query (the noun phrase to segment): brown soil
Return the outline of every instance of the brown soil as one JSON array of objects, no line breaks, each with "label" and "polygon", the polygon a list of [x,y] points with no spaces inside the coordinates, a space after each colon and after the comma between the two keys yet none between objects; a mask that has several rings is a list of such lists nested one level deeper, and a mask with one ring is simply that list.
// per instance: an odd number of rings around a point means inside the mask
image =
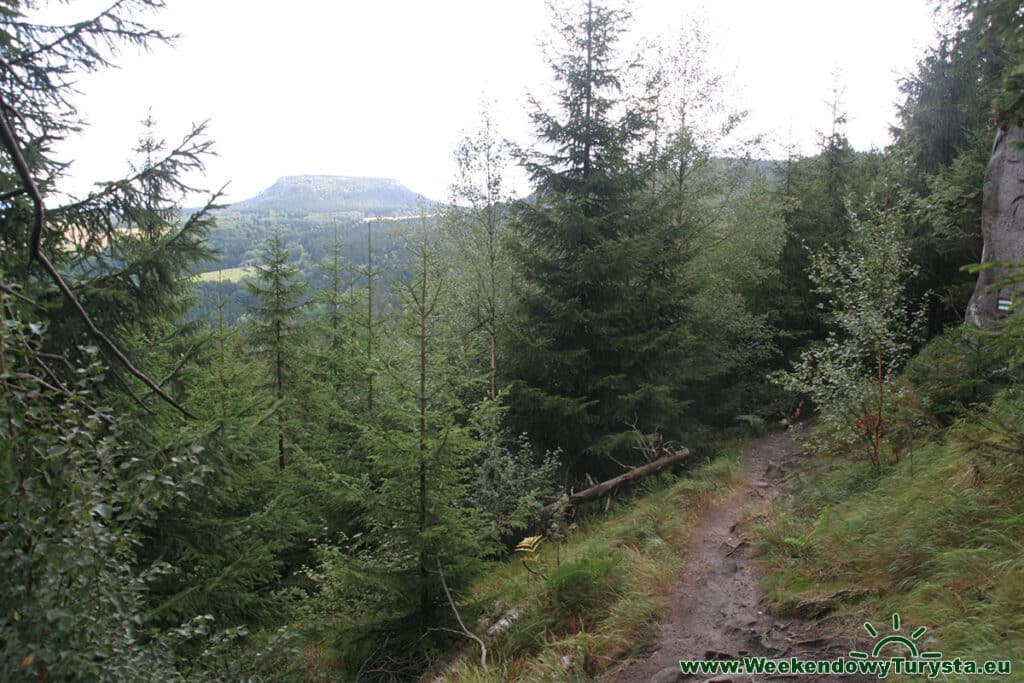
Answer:
[{"label": "brown soil", "polygon": [[[663,683],[702,680],[680,673],[679,659],[738,659],[748,655],[778,658],[832,659],[846,655],[854,644],[841,636],[854,634],[854,627],[773,617],[762,604],[759,568],[745,533],[751,523],[779,493],[782,483],[800,469],[801,450],[787,433],[775,433],[750,442],[744,452],[747,483],[705,513],[697,525],[690,540],[685,567],[654,640],[645,647],[646,656],[628,661],[602,679],[607,683]],[[716,676],[708,681],[738,683],[759,680],[813,682],[851,682],[859,679],[853,676],[769,675]]]}]

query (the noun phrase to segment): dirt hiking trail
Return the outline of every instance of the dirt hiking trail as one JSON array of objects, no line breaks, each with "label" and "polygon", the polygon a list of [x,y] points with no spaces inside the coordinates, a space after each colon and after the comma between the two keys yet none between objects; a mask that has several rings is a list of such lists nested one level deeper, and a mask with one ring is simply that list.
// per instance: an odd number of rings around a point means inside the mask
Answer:
[{"label": "dirt hiking trail", "polygon": [[751,523],[779,493],[782,483],[799,469],[801,450],[788,433],[773,433],[750,442],[743,451],[746,482],[727,498],[708,509],[697,524],[690,539],[683,571],[654,639],[645,647],[646,654],[624,663],[601,679],[606,683],[669,683],[673,681],[698,681],[744,683],[752,681],[791,681],[805,683],[846,683],[870,679],[851,676],[785,675],[721,675],[710,678],[683,675],[678,664],[680,659],[739,659],[745,656],[828,659],[847,655],[853,643],[843,636],[853,636],[853,629],[832,627],[800,620],[774,618],[762,605],[759,566],[745,534]]}]

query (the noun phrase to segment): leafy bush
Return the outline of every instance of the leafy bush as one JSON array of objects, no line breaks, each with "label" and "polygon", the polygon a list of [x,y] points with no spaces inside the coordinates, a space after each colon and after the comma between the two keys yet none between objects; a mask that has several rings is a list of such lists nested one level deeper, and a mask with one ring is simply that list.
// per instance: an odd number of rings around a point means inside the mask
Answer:
[{"label": "leafy bush", "polygon": [[824,342],[805,351],[791,372],[777,374],[776,381],[791,390],[808,396],[821,411],[819,436],[834,435],[833,446],[851,446],[859,442],[878,472],[884,464],[881,447],[889,419],[887,402],[893,394],[896,375],[909,357],[913,339],[923,327],[923,317],[912,314],[905,295],[905,283],[917,270],[911,261],[897,210],[880,211],[868,221],[852,216],[850,243],[841,249],[828,248],[813,257],[811,277],[816,291],[827,300],[831,328]]},{"label": "leafy bush", "polygon": [[148,580],[166,569],[158,564],[142,570],[132,563],[138,523],[174,498],[181,481],[196,473],[195,453],[175,458],[164,471],[150,469],[118,442],[118,421],[94,403],[91,390],[104,371],[98,361],[75,371],[73,385],[60,381],[41,354],[43,326],[22,324],[9,311],[0,328],[1,374],[4,398],[0,406],[0,565],[5,569],[0,594],[0,669],[40,680],[178,680],[168,642],[146,634],[142,597]]},{"label": "leafy bush", "polygon": [[116,416],[96,403],[96,389],[105,372],[91,347],[81,351],[93,360],[86,368],[54,367],[65,359],[43,352],[43,325],[21,323],[4,297],[0,334],[0,383],[4,389],[0,410],[0,589],[0,671],[27,680],[123,681],[140,680],[183,681],[222,680],[225,672],[235,679],[285,667],[293,628],[284,628],[254,651],[245,641],[242,627],[214,632],[212,615],[198,616],[167,632],[153,627],[145,601],[149,585],[172,569],[164,563],[141,563],[137,557],[142,527],[189,490],[197,490],[203,472],[197,446],[157,455],[129,446]]}]

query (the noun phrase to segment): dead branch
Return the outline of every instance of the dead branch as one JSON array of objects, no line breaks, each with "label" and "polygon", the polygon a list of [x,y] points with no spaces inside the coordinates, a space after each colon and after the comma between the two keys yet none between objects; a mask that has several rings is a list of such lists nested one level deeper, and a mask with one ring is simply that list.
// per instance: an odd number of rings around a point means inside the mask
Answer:
[{"label": "dead branch", "polygon": [[448,588],[446,582],[441,564],[440,559],[436,560],[441,581],[445,594],[458,623],[462,630],[462,635],[473,640],[479,645],[481,652],[481,666],[486,672],[487,668],[487,649],[484,641],[468,630],[463,621],[459,613]]},{"label": "dead branch", "polygon": [[[635,434],[637,443],[634,449],[639,451],[644,457],[647,462],[651,462],[655,460],[660,456],[668,452],[664,438],[661,434],[657,433],[650,435],[645,434],[639,429],[638,420],[635,415],[633,421],[627,424]],[[624,469],[634,469],[630,467],[624,467]]]}]

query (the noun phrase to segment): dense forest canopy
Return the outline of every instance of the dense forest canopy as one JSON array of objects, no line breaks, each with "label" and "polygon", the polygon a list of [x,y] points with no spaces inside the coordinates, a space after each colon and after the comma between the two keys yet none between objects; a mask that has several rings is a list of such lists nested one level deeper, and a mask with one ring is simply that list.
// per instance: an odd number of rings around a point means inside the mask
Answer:
[{"label": "dense forest canopy", "polygon": [[[759,138],[743,134],[746,113],[733,101],[698,23],[636,57],[622,41],[632,17],[621,3],[586,0],[551,6],[552,40],[543,47],[550,82],[530,99],[531,143],[507,141],[487,107],[453,153],[457,173],[442,204],[380,177],[288,176],[252,199],[225,206],[215,190],[196,208],[182,205],[200,191],[191,180],[214,151],[204,124],[171,141],[161,140],[152,115],[143,120],[128,175],[73,198],[58,191],[66,167],[56,145],[81,129],[74,93],[79,76],[114,68],[122,50],[173,41],[159,27],[160,0],[122,0],[73,26],[33,23],[28,0],[0,6],[3,52],[0,62],[0,384],[0,527],[0,667],[11,680],[413,680],[467,641],[487,649],[460,612],[476,613],[468,590],[527,537],[561,543],[581,512],[570,495],[667,457],[713,460],[721,437],[816,411],[821,425],[814,448],[847,450],[881,477],[896,458],[899,420],[949,422],[984,404],[1002,416],[1020,408],[1020,323],[1012,300],[987,318],[988,363],[956,362],[956,386],[937,388],[914,356],[958,335],[983,256],[983,183],[994,140],[1011,140],[1022,124],[1024,37],[1020,4],[1006,0],[943,1],[944,33],[900,83],[902,95],[889,147],[864,152],[849,144],[840,82],[827,97],[831,119],[815,153],[766,160]],[[1010,297],[1022,287],[1019,263],[981,266]],[[577,578],[560,566],[543,584],[562,608]],[[513,192],[515,172],[529,177],[529,193]],[[916,376],[931,393],[914,394],[904,377]]]}]

